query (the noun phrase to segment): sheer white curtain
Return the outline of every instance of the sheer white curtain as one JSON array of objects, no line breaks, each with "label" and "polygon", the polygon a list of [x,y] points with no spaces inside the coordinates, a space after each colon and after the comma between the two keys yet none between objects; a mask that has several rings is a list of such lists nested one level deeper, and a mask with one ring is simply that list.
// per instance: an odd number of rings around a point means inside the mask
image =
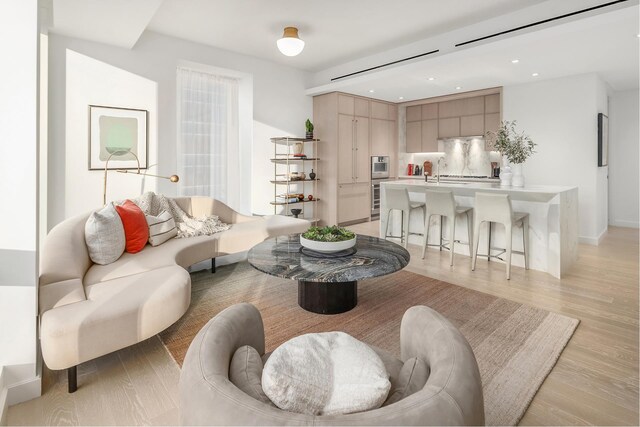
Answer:
[{"label": "sheer white curtain", "polygon": [[178,103],[178,149],[179,193],[183,196],[199,195],[212,197],[238,209],[242,195],[238,174],[242,173],[240,160],[239,141],[239,80],[187,68],[179,67],[177,71]]}]

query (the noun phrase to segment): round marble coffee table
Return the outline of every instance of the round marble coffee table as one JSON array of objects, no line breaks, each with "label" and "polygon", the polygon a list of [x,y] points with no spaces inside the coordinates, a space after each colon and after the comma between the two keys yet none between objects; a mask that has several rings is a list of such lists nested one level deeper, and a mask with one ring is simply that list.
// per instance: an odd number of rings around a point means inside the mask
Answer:
[{"label": "round marble coffee table", "polygon": [[316,253],[312,255],[308,252],[303,253],[298,234],[269,239],[253,247],[248,254],[248,262],[259,271],[275,276],[298,281],[298,304],[307,311],[322,314],[336,314],[348,311],[357,306],[357,280],[381,276],[401,270],[408,264],[410,257],[408,251],[401,246],[392,242],[370,236],[358,235],[354,254],[341,257],[324,256]]}]

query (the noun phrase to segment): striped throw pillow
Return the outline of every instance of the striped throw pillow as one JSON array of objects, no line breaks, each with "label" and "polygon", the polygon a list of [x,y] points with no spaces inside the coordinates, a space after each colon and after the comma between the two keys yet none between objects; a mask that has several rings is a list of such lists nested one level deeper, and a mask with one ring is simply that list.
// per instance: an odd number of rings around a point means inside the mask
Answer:
[{"label": "striped throw pillow", "polygon": [[157,216],[145,215],[149,229],[149,243],[153,246],[157,246],[175,237],[178,233],[173,217],[169,212],[163,211]]}]

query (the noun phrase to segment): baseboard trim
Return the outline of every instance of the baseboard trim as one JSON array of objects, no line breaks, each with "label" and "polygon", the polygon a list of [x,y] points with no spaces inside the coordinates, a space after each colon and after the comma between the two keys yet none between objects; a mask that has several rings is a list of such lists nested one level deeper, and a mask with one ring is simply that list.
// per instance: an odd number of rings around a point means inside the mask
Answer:
[{"label": "baseboard trim", "polygon": [[587,244],[595,246],[599,245],[609,229],[606,228],[596,237],[579,236],[578,241],[579,239],[579,243]]},{"label": "baseboard trim", "polygon": [[7,396],[8,392],[5,386],[4,382],[5,372],[4,367],[0,367],[0,426],[7,426],[7,415],[8,409]]},{"label": "baseboard trim", "polygon": [[609,225],[618,227],[631,228],[636,228],[636,229],[640,228],[640,222],[635,221],[617,220],[611,220],[609,224]]},{"label": "baseboard trim", "polygon": [[31,378],[7,387],[7,406],[18,404],[41,396],[41,377],[37,377]]}]

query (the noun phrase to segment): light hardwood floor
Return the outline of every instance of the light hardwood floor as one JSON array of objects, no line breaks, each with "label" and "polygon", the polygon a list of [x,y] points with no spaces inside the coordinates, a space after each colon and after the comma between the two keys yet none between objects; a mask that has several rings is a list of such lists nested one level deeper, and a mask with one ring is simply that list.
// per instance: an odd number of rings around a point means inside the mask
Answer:
[{"label": "light hardwood floor", "polygon": [[[639,242],[637,229],[611,228],[599,246],[580,245],[579,260],[569,274],[560,281],[544,273],[514,267],[511,281],[506,281],[503,263],[479,260],[475,273],[470,271],[470,258],[456,255],[454,268],[448,266],[448,253],[430,249],[425,260],[420,259],[421,251],[418,246],[409,246],[412,258],[407,270],[476,290],[567,315],[581,320],[580,325],[554,368],[535,397],[521,422],[525,425],[638,425],[638,354]],[[100,425],[177,424],[179,420],[177,385],[180,371],[158,338],[154,337],[137,345],[84,364],[79,369],[79,390],[71,395],[66,393],[66,375],[45,370],[43,374],[43,397],[10,407],[7,421],[11,425]],[[377,235],[378,222],[351,226],[357,233]]]}]

